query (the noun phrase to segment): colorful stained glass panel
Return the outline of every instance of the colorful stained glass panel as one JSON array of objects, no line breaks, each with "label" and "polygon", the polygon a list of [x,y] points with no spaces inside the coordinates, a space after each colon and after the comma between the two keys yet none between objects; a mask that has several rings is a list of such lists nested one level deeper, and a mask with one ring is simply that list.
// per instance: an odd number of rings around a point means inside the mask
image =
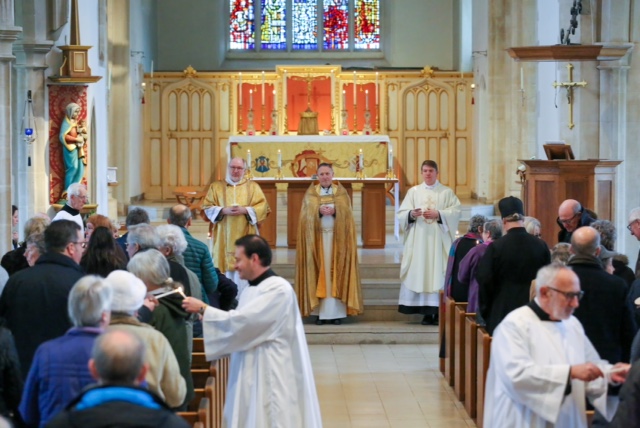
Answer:
[{"label": "colorful stained glass panel", "polygon": [[261,0],[262,5],[261,12],[262,17],[261,24],[261,48],[264,50],[286,50],[286,0]]},{"label": "colorful stained glass panel", "polygon": [[235,50],[250,50],[255,49],[255,27],[254,4],[254,0],[230,0],[230,49]]},{"label": "colorful stained glass panel", "polygon": [[349,48],[349,11],[348,0],[323,0],[323,25],[324,29],[323,44],[324,49],[329,50],[340,50]]},{"label": "colorful stained glass panel", "polygon": [[379,0],[355,0],[356,9],[355,12],[355,24],[354,45],[355,49],[380,49],[380,23]]},{"label": "colorful stained glass panel", "polygon": [[292,37],[292,46],[293,50],[317,50],[318,46],[317,33],[318,33],[317,10],[317,0],[292,0],[292,22],[293,26]]}]

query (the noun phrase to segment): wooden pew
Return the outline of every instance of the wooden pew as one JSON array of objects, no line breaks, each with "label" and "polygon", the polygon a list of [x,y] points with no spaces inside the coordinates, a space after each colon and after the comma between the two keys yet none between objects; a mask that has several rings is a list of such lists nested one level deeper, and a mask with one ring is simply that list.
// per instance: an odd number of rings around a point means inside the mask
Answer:
[{"label": "wooden pew", "polygon": [[457,348],[456,343],[456,307],[466,308],[467,304],[466,302],[458,303],[450,299],[446,309],[445,344],[445,377],[448,381],[450,386],[454,388],[455,382],[455,374],[456,360],[458,356],[456,353]]},{"label": "wooden pew", "polygon": [[465,323],[465,319],[468,314],[466,312],[467,302],[458,304],[456,304],[454,311],[454,322],[455,326],[454,337],[454,384],[453,386],[454,392],[459,400],[464,403],[465,399],[465,368],[466,362],[464,329]]},{"label": "wooden pew", "polygon": [[[194,388],[204,388],[208,377],[212,376],[211,369],[191,369],[191,372]],[[215,376],[215,374],[212,375]]]},{"label": "wooden pew", "polygon": [[205,352],[204,347],[204,342],[203,338],[193,338],[193,347],[192,351],[193,353],[200,352],[204,353]]},{"label": "wooden pew", "polygon": [[177,412],[176,414],[186,420],[190,425],[194,425],[198,422],[202,423],[203,428],[212,428],[211,423],[210,414],[210,404],[209,400],[205,397],[200,400],[197,411],[193,411]]},{"label": "wooden pew", "polygon": [[195,352],[195,350],[192,354],[192,358],[191,367],[193,369],[209,369],[211,365],[211,363],[210,362],[206,360],[206,356],[204,352]]},{"label": "wooden pew", "polygon": [[205,397],[205,389],[203,388],[194,388],[194,396],[192,400],[187,404],[187,411],[197,411],[198,408],[200,403],[200,400]]},{"label": "wooden pew", "polygon": [[[445,304],[444,290],[440,290],[439,293],[439,334],[438,339],[439,337],[440,350],[442,347],[442,341],[444,337],[444,333],[445,315],[446,311]],[[439,360],[439,369],[444,377],[445,371],[445,357],[440,357]]]},{"label": "wooden pew", "polygon": [[477,382],[476,388],[477,392],[477,421],[476,423],[478,428],[483,428],[484,401],[485,387],[490,358],[491,337],[484,328],[480,327],[477,330]]},{"label": "wooden pew", "polygon": [[464,385],[465,397],[464,406],[469,416],[475,421],[477,408],[477,346],[477,326],[475,314],[468,314],[465,318],[464,336],[465,346],[465,380]]},{"label": "wooden pew", "polygon": [[216,383],[217,379],[211,377],[207,380],[207,384],[205,386],[205,395],[209,400],[211,404],[210,410],[211,414],[212,428],[221,428],[222,424],[222,416],[224,404],[221,397],[218,394]]}]

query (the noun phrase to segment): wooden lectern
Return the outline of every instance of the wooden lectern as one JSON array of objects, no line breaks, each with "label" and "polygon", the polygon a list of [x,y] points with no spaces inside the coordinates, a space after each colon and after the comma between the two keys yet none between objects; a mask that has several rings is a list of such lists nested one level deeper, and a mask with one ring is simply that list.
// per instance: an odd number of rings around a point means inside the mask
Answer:
[{"label": "wooden lectern", "polygon": [[559,227],[556,222],[559,204],[566,199],[576,199],[585,207],[595,211],[599,219],[613,219],[615,212],[615,168],[623,161],[613,160],[518,160],[527,166],[524,186],[524,203],[526,215],[537,218],[541,222],[542,230],[542,237],[550,247],[556,244]]}]

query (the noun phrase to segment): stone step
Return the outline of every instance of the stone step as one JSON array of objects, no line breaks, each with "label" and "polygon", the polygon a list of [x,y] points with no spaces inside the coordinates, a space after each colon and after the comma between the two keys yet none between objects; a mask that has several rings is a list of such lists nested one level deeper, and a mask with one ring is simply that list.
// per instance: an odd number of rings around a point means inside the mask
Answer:
[{"label": "stone step", "polygon": [[315,317],[304,318],[304,324],[305,332],[308,344],[437,344],[439,340],[439,330],[437,326],[424,326],[420,324],[421,316],[406,317],[402,320],[396,321],[370,321],[362,317],[351,317],[344,320],[341,325],[326,324],[321,326],[315,325]]}]

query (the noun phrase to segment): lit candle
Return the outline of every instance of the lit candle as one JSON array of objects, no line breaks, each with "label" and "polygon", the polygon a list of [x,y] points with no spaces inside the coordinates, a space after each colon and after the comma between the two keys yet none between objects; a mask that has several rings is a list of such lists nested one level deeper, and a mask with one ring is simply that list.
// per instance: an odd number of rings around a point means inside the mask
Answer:
[{"label": "lit candle", "polygon": [[388,156],[388,169],[393,169],[393,154],[391,146],[389,149]]},{"label": "lit candle", "polygon": [[356,102],[356,88],[357,80],[356,73],[354,70],[353,75],[353,103],[355,106]]},{"label": "lit candle", "polygon": [[277,160],[278,168],[281,168],[282,166],[282,154],[280,149],[278,149],[277,156]]},{"label": "lit candle", "polygon": [[242,74],[240,71],[239,76],[239,85],[238,94],[239,100],[239,104],[241,107],[243,102],[242,91]]},{"label": "lit candle", "polygon": [[334,104],[334,72],[335,71],[331,70],[330,85],[330,106],[333,106]]},{"label": "lit candle", "polygon": [[368,110],[369,108],[369,92],[368,90],[369,89],[365,90],[365,109]]},{"label": "lit candle", "polygon": [[285,69],[284,74],[283,93],[283,102],[286,107],[287,103],[287,72]]},{"label": "lit candle", "polygon": [[523,90],[524,90],[524,78],[523,67],[521,67],[520,72],[520,89]]},{"label": "lit candle", "polygon": [[253,108],[253,91],[254,90],[250,89],[250,110],[254,109]]},{"label": "lit candle", "polygon": [[266,72],[262,71],[262,79],[261,96],[262,106],[266,105],[265,104],[265,73]]},{"label": "lit candle", "polygon": [[272,92],[273,96],[273,110],[276,110],[276,92],[275,88]]},{"label": "lit candle", "polygon": [[154,74],[154,62],[152,59],[151,63],[151,67],[150,76],[151,80],[153,80]]},{"label": "lit candle", "polygon": [[379,74],[380,73],[376,72],[375,92],[376,98],[376,105],[379,105]]},{"label": "lit candle", "polygon": [[361,170],[362,171],[364,167],[364,158],[363,151],[361,148],[359,151],[359,170]]},{"label": "lit candle", "polygon": [[342,94],[342,100],[343,110],[346,110],[346,90],[343,89]]}]

